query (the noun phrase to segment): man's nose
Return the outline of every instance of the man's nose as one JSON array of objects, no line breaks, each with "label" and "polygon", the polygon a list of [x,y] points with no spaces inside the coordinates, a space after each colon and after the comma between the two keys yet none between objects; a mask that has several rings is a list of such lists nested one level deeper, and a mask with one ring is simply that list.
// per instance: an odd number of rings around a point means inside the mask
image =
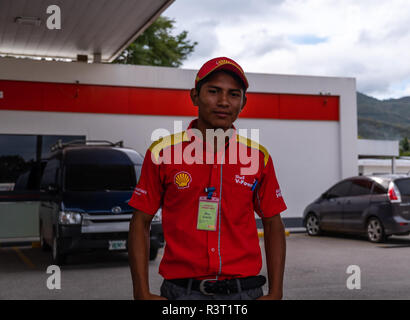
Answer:
[{"label": "man's nose", "polygon": [[228,93],[223,91],[221,91],[218,96],[218,106],[225,107],[229,107],[228,97]]}]

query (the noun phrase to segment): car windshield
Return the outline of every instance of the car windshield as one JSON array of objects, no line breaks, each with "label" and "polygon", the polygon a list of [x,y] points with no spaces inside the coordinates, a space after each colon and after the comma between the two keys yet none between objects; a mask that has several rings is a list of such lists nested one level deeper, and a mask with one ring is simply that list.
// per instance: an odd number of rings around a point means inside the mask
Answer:
[{"label": "car windshield", "polygon": [[65,175],[65,189],[68,191],[117,191],[132,190],[136,184],[136,173],[134,165],[110,165],[106,164],[102,165],[77,165],[71,164],[66,166]]},{"label": "car windshield", "polygon": [[406,178],[402,179],[399,179],[394,181],[394,182],[397,186],[399,190],[401,195],[404,196],[410,196],[410,178]]}]

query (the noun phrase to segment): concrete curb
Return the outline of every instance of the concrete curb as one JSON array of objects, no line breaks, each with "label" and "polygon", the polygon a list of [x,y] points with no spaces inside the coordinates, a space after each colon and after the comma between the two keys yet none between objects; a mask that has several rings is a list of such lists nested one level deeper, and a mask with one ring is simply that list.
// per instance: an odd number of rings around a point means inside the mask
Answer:
[{"label": "concrete curb", "polygon": [[[285,229],[285,234],[286,236],[290,236],[290,234],[294,233],[305,233],[306,231],[306,229],[304,228],[291,228],[289,229]],[[258,234],[259,238],[261,238],[265,235],[264,234],[263,230],[258,230]]]},{"label": "concrete curb", "polygon": [[24,246],[31,246],[35,247],[37,242],[38,244],[40,241],[39,237],[26,237],[24,238],[1,238],[0,241],[0,247],[8,247],[19,246],[17,247]]}]

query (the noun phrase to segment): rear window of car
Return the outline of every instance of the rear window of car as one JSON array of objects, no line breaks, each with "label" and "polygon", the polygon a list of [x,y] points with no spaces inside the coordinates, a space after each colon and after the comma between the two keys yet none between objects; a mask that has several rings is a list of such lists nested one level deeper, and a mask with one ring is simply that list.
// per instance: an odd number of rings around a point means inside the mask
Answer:
[{"label": "rear window of car", "polygon": [[383,179],[379,177],[373,177],[370,179],[374,180],[376,186],[377,185],[378,185],[385,189],[385,191],[386,193],[389,186],[391,180],[387,179]]},{"label": "rear window of car", "polygon": [[398,179],[393,182],[397,185],[397,186],[399,190],[401,195],[410,196],[410,178],[405,178],[403,179]]},{"label": "rear window of car", "polygon": [[387,187],[385,188],[381,185],[375,182],[374,185],[373,190],[373,194],[386,194],[387,192]]}]

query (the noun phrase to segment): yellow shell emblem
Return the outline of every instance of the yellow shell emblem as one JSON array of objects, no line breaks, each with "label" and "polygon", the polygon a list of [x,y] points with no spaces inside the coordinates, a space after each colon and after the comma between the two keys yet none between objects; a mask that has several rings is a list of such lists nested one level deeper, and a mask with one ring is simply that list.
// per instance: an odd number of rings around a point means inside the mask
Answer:
[{"label": "yellow shell emblem", "polygon": [[177,188],[185,188],[189,187],[189,183],[190,183],[192,179],[189,173],[185,172],[181,172],[177,174],[176,173],[174,180],[175,184],[179,187]]}]

